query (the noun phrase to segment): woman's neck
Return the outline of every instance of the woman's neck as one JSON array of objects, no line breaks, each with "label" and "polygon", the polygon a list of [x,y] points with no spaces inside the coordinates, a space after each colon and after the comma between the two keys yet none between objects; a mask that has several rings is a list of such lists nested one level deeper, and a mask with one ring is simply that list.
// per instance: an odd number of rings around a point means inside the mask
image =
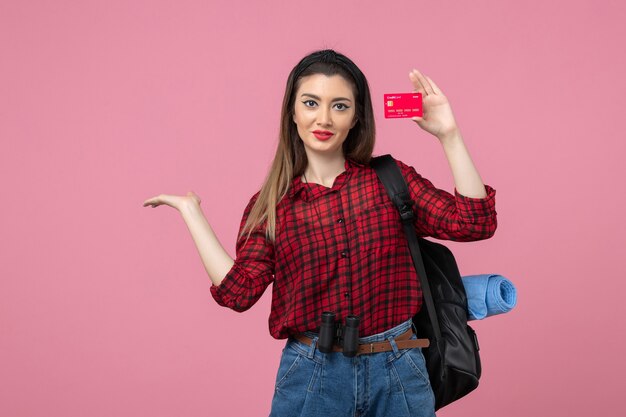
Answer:
[{"label": "woman's neck", "polygon": [[338,157],[329,158],[316,156],[308,158],[308,165],[305,170],[302,180],[309,183],[315,183],[323,185],[330,188],[333,184],[336,177],[340,174],[345,171],[345,159],[343,155],[339,155]]}]

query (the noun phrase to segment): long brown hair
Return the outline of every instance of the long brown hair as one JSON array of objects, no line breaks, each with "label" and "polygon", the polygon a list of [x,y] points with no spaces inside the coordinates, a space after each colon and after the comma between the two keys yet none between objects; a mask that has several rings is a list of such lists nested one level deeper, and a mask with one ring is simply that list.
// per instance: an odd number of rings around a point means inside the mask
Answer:
[{"label": "long brown hair", "polygon": [[356,102],[356,124],[350,131],[342,146],[344,156],[366,165],[370,162],[375,142],[375,123],[368,83],[360,69],[347,57],[330,49],[326,49],[314,52],[304,57],[292,70],[288,77],[282,105],[279,141],[273,162],[238,238],[240,238],[247,233],[247,239],[258,226],[265,224],[266,239],[274,243],[276,235],[276,206],[287,193],[294,178],[303,174],[307,166],[308,162],[303,143],[298,134],[293,118],[296,93],[302,78],[314,74],[323,74],[327,76],[340,75],[351,84]]}]

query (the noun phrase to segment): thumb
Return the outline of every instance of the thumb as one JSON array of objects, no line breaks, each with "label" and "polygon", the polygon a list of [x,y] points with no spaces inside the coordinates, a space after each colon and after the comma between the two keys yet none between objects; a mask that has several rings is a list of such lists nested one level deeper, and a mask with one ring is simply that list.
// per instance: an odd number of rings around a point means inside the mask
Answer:
[{"label": "thumb", "polygon": [[201,203],[201,199],[195,192],[191,191],[187,193],[187,196],[192,198],[199,204]]}]

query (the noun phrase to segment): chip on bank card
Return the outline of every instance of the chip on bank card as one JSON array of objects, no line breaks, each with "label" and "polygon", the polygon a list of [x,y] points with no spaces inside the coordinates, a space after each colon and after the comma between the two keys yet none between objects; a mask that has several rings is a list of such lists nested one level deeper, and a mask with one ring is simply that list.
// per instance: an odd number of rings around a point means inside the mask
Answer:
[{"label": "chip on bank card", "polygon": [[384,103],[385,118],[406,118],[418,116],[418,117],[422,117],[422,93],[398,93],[396,94],[384,94]]}]

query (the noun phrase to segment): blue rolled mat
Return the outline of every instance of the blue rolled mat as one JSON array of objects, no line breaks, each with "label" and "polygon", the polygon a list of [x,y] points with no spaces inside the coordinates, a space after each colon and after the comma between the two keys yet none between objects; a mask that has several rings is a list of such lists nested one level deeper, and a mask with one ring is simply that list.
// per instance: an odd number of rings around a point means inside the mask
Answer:
[{"label": "blue rolled mat", "polygon": [[508,312],[516,305],[517,299],[517,294],[516,289],[512,282],[503,276],[495,274],[481,274],[477,275],[469,275],[461,277],[466,292],[468,304],[468,320],[476,320],[491,316]]}]

